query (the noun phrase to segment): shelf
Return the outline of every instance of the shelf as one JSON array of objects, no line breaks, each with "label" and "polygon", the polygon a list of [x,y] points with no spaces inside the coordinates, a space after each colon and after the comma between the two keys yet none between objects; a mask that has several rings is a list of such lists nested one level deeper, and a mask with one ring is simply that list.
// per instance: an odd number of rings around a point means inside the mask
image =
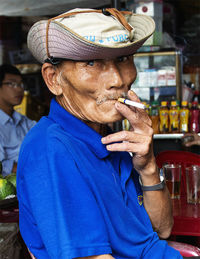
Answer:
[{"label": "shelf", "polygon": [[176,99],[181,100],[182,94],[181,90],[182,90],[181,72],[182,70],[182,53],[179,51],[173,50],[175,51],[144,52],[136,53],[134,56],[134,62],[138,72],[137,75],[136,81],[132,84],[131,89],[135,90],[137,95],[141,99],[149,102],[155,100],[163,100],[167,97],[168,102],[172,97]]},{"label": "shelf", "polygon": [[166,88],[171,87],[176,87],[176,85],[164,85],[150,86],[142,86],[134,85],[134,82],[131,87],[132,87],[132,89],[138,88],[136,89],[147,88],[165,88],[168,87]]},{"label": "shelf", "polygon": [[138,52],[134,54],[134,57],[139,57],[154,56],[168,56],[172,55],[171,56],[179,55],[182,53],[179,51],[176,50],[172,51],[158,51],[152,52],[154,51],[144,52]]},{"label": "shelf", "polygon": [[[154,134],[154,137],[152,138],[157,139],[181,139],[182,138],[184,134],[182,133],[170,133],[172,134],[168,133],[170,134]],[[197,134],[200,136],[200,133]]]},{"label": "shelf", "polygon": [[183,138],[181,137],[185,134],[181,133],[172,133],[174,134],[170,133],[172,134],[154,134],[154,137],[152,138],[157,139],[178,139]]}]

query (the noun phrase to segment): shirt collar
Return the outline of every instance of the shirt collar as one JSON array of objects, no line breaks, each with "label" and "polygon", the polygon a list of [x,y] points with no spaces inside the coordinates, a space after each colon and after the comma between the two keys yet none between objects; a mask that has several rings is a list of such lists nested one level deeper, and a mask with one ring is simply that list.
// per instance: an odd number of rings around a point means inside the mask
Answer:
[{"label": "shirt collar", "polygon": [[17,125],[22,119],[23,117],[24,116],[19,113],[15,111],[14,110],[12,117],[14,121],[15,125]]},{"label": "shirt collar", "polygon": [[12,123],[16,125],[21,121],[22,117],[23,116],[18,113],[19,112],[14,111],[12,117],[11,117],[2,110],[0,108],[0,113],[1,123],[5,125],[8,121],[14,122]]},{"label": "shirt collar", "polygon": [[56,122],[67,132],[77,138],[83,142],[85,142],[93,152],[94,153],[100,158],[104,158],[110,154],[110,152],[106,149],[105,145],[102,144],[101,141],[102,136],[86,124],[68,112],[61,106],[56,102],[55,98],[53,98],[51,102],[50,110],[49,115],[48,117]]},{"label": "shirt collar", "polygon": [[0,116],[1,120],[0,120],[2,125],[3,123],[4,125],[9,121],[10,117],[10,116],[7,115],[4,111],[0,109]]}]

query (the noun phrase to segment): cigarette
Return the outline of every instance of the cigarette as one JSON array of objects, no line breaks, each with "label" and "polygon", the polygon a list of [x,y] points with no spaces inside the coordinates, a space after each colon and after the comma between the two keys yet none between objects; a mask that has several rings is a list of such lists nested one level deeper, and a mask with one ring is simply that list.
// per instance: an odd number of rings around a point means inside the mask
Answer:
[{"label": "cigarette", "polygon": [[145,105],[141,103],[136,102],[123,98],[118,98],[118,101],[122,103],[124,103],[128,105],[143,109],[145,109]]}]

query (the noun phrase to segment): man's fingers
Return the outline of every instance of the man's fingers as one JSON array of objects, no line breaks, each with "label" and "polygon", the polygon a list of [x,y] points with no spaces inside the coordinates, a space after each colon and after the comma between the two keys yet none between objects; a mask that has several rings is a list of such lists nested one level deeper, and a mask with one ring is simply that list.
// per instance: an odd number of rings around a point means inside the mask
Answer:
[{"label": "man's fingers", "polygon": [[138,108],[129,106],[128,105],[117,102],[116,102],[115,106],[118,111],[122,114],[124,118],[128,119],[131,125],[132,125],[138,121],[143,121],[141,122],[145,123],[150,126],[152,125],[151,119],[149,117],[146,111],[143,109]]},{"label": "man's fingers", "polygon": [[129,141],[137,143],[142,141],[141,140],[145,138],[146,137],[139,134],[129,131],[121,131],[119,132],[115,132],[117,133],[110,134],[105,137],[102,138],[102,143],[105,144],[116,142]]},{"label": "man's fingers", "polygon": [[110,144],[106,146],[107,150],[112,151],[124,151],[128,152],[135,153],[140,156],[144,156],[148,154],[149,152],[149,145],[145,145],[142,143],[125,142],[121,143],[118,143]]}]

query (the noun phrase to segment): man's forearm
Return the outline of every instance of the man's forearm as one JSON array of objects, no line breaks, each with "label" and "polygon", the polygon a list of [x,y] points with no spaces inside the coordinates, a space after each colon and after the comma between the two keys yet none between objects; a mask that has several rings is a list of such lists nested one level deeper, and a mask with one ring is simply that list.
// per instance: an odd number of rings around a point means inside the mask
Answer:
[{"label": "man's forearm", "polygon": [[165,186],[166,187],[162,190],[154,191],[145,191],[143,192],[144,204],[146,210],[149,216],[152,223],[152,225],[154,229],[158,234],[160,238],[166,239],[170,235],[173,225],[173,219],[172,208],[171,199],[167,187]]},{"label": "man's forearm", "polygon": [[[172,229],[173,223],[172,205],[170,195],[168,190],[166,186],[165,185],[164,189],[151,191],[143,191],[144,206],[149,216],[152,223],[152,225],[154,229],[158,234],[160,238],[167,238],[170,234]],[[155,162],[155,159],[153,159],[146,169],[146,170],[142,171],[140,175],[144,186],[151,186],[160,183],[159,169],[158,168]]]}]

